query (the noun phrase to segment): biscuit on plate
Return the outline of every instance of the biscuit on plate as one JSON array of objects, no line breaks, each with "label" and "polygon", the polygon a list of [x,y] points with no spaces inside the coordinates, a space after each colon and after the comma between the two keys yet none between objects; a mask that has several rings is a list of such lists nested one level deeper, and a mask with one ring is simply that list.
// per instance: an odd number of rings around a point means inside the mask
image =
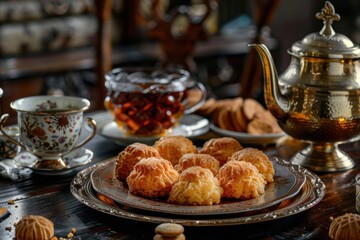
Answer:
[{"label": "biscuit on plate", "polygon": [[203,168],[199,166],[193,166],[183,171],[179,176],[179,180],[173,186],[169,195],[168,202],[177,204],[186,205],[208,205],[219,204],[221,199],[222,191],[219,181],[215,178],[213,174],[209,169]]},{"label": "biscuit on plate", "polygon": [[267,111],[260,112],[255,115],[252,121],[250,121],[247,127],[247,132],[251,134],[261,134],[278,133],[282,132],[282,130],[279,126],[276,119],[270,112],[271,111],[265,110]]},{"label": "biscuit on plate", "polygon": [[163,197],[168,195],[174,183],[178,180],[179,174],[174,168],[170,161],[161,158],[151,157],[149,158],[144,158],[137,163],[134,167],[134,169],[126,179],[130,193],[141,196],[151,198]]},{"label": "biscuit on plate", "polygon": [[140,143],[133,143],[125,148],[124,150],[119,153],[116,159],[115,169],[114,170],[114,174],[115,178],[122,181],[126,181],[126,179],[130,173],[133,169],[136,163],[138,163],[142,158],[155,157],[160,157],[160,155],[157,150],[153,147]]},{"label": "biscuit on plate", "polygon": [[162,137],[158,140],[155,142],[154,146],[158,151],[161,157],[165,159],[170,161],[173,165],[176,165],[181,157],[185,154],[188,153],[197,153],[197,149],[196,147],[191,140],[183,136],[179,135],[177,136],[166,136]]},{"label": "biscuit on plate", "polygon": [[249,162],[255,166],[259,171],[262,175],[267,183],[271,183],[274,182],[274,175],[275,171],[272,163],[264,152],[258,149],[248,147],[250,148],[245,148],[234,153],[229,159],[229,161],[233,160],[240,161],[245,161]]},{"label": "biscuit on plate", "polygon": [[228,137],[221,137],[219,138],[213,138],[205,142],[202,148],[199,152],[200,153],[204,154],[208,154],[220,161],[220,165],[222,165],[227,162],[228,158],[235,152],[240,150],[244,148],[241,145],[236,139]]},{"label": "biscuit on plate", "polygon": [[254,99],[250,98],[248,98],[244,100],[242,111],[243,110],[244,115],[248,122],[252,120],[255,116],[257,114],[265,111],[265,109],[259,102]]},{"label": "biscuit on plate", "polygon": [[184,155],[180,158],[180,159],[178,163],[174,168],[180,173],[184,171],[186,169],[193,166],[199,166],[211,170],[214,175],[216,175],[218,171],[220,166],[220,162],[209,154],[189,153]]},{"label": "biscuit on plate", "polygon": [[234,104],[231,110],[231,117],[233,124],[234,128],[235,126],[235,131],[242,132],[246,132],[247,126],[247,120],[242,110],[244,102],[243,98],[239,97],[234,100]]},{"label": "biscuit on plate", "polygon": [[265,192],[265,188],[266,182],[255,166],[248,162],[242,161],[229,161],[220,168],[219,172],[216,176],[219,180],[220,184],[223,189],[222,198],[234,198],[243,200],[256,198],[261,195]]}]

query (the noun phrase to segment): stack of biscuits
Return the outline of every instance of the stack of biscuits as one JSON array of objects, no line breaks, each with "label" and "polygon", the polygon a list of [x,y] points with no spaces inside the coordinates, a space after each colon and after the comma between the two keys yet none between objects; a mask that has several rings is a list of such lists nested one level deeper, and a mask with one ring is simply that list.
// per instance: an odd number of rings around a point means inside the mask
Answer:
[{"label": "stack of biscuits", "polygon": [[232,131],[249,133],[250,134],[257,134],[278,133],[282,131],[273,115],[267,110],[257,101],[251,98],[244,99],[240,97],[230,99],[224,99],[216,100],[213,98],[208,99],[203,106],[198,109],[196,113],[211,119],[214,125],[220,128]]}]

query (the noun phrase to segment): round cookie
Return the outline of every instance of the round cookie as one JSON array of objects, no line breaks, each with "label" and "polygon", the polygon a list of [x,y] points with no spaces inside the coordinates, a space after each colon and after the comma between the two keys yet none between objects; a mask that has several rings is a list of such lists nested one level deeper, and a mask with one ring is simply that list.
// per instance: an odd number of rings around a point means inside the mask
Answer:
[{"label": "round cookie", "polygon": [[263,134],[274,133],[278,133],[282,131],[277,122],[277,121],[274,116],[270,113],[271,112],[267,110],[257,113],[256,114],[253,120],[248,123],[247,129],[248,133],[255,134]]},{"label": "round cookie", "polygon": [[264,107],[258,102],[254,99],[250,98],[248,98],[244,100],[243,111],[245,118],[246,116],[247,121],[251,121],[255,116],[257,113],[265,111]]},{"label": "round cookie", "polygon": [[216,105],[215,104],[216,100],[213,98],[211,98],[207,100],[196,112],[197,112],[202,115],[209,116],[213,114],[216,109]]},{"label": "round cookie", "polygon": [[329,230],[329,236],[331,240],[355,240],[360,239],[360,214],[347,213],[346,214],[339,216],[334,219],[330,225]]},{"label": "round cookie", "polygon": [[242,110],[242,109],[244,105],[244,100],[241,98],[237,98],[234,102],[233,108],[231,110],[231,116],[235,130],[239,132],[246,132],[247,128],[247,121]]},{"label": "round cookie", "polygon": [[155,229],[155,233],[160,235],[164,237],[175,237],[181,234],[183,234],[184,230],[184,228],[182,225],[173,223],[165,223],[158,225]]},{"label": "round cookie", "polygon": [[220,128],[232,131],[236,131],[235,127],[233,124],[231,113],[231,109],[223,108],[221,108],[217,116],[218,117],[217,122],[217,123]]},{"label": "round cookie", "polygon": [[16,224],[15,231],[15,239],[18,240],[47,240],[51,238],[54,234],[54,224],[48,219],[42,216],[36,215],[29,215],[24,217]]}]

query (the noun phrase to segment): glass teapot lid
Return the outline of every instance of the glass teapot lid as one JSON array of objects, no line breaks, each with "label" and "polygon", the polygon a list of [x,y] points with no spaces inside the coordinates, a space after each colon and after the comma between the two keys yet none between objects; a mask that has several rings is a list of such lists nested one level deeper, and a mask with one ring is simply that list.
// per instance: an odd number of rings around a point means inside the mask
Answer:
[{"label": "glass teapot lid", "polygon": [[292,55],[296,57],[317,57],[324,58],[343,59],[347,59],[360,58],[360,50],[359,46],[354,44],[350,39],[342,34],[337,33],[333,30],[332,25],[333,21],[340,21],[340,15],[335,13],[335,10],[333,6],[330,2],[326,1],[324,8],[322,8],[321,12],[316,14],[317,19],[323,20],[324,25],[320,32],[312,33],[308,35],[300,41],[293,44],[291,48],[288,52]]}]

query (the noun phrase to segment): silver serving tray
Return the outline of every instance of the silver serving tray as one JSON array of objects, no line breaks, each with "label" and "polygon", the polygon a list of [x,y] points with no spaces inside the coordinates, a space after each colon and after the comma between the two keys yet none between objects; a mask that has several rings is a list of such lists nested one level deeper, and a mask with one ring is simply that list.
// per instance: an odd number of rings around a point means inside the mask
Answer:
[{"label": "silver serving tray", "polygon": [[144,210],[165,213],[185,215],[212,215],[225,214],[240,213],[258,210],[272,206],[296,195],[301,189],[307,177],[302,173],[302,169],[297,165],[293,165],[277,158],[271,157],[275,171],[274,183],[268,184],[264,194],[256,198],[248,200],[222,200],[220,204],[208,206],[190,206],[167,203],[165,198],[153,199],[146,198],[129,193],[127,185],[113,178],[115,160],[109,161],[105,164],[95,169],[92,173],[90,177],[94,190],[99,193],[106,196],[123,205],[134,208]]},{"label": "silver serving tray", "polygon": [[76,199],[91,208],[104,213],[118,217],[144,222],[159,223],[171,222],[180,224],[186,226],[218,226],[233,225],[248,224],[274,220],[290,216],[304,211],[314,206],[322,200],[325,195],[326,189],[324,184],[318,176],[299,166],[298,167],[302,174],[306,176],[306,180],[299,193],[293,197],[271,207],[255,211],[243,213],[226,214],[218,215],[183,215],[160,213],[149,211],[141,210],[122,205],[103,195],[99,194],[93,189],[91,181],[91,173],[96,169],[108,164],[112,159],[101,162],[81,171],[75,176],[70,185],[71,192]]}]

